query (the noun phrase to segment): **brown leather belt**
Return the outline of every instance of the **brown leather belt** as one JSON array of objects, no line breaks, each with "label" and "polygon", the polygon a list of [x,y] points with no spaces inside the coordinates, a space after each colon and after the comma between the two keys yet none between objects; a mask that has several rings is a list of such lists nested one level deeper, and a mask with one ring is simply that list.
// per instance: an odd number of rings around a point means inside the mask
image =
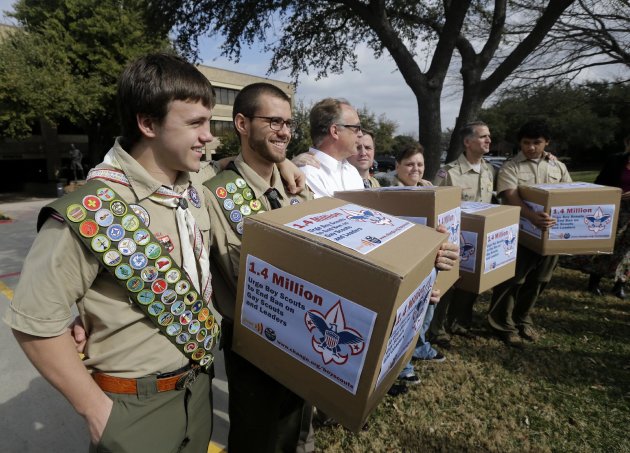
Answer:
[{"label": "brown leather belt", "polygon": [[[180,390],[187,387],[193,383],[196,379],[201,370],[200,365],[194,364],[175,371],[157,376],[156,382],[157,392],[163,392],[175,390]],[[137,394],[137,379],[133,378],[122,378],[96,372],[91,375],[99,387],[105,392],[120,394]]]}]

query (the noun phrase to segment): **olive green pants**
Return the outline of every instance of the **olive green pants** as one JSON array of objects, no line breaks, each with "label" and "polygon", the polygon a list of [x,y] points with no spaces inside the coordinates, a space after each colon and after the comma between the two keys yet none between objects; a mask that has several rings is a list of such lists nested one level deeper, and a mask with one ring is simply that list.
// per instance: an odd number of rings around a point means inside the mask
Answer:
[{"label": "olive green pants", "polygon": [[441,298],[435,309],[434,316],[430,325],[429,332],[429,337],[434,339],[445,336],[448,332],[457,327],[467,330],[472,327],[473,313],[473,307],[478,295],[452,286]]},{"label": "olive green pants", "polygon": [[99,444],[90,446],[90,452],[135,453],[149,452],[158,453],[207,453],[212,430],[212,405],[211,376],[205,373],[200,373],[195,381],[188,388],[157,393],[156,388],[156,377],[149,377],[138,379],[138,395],[114,394],[106,393],[113,401],[112,411]]}]

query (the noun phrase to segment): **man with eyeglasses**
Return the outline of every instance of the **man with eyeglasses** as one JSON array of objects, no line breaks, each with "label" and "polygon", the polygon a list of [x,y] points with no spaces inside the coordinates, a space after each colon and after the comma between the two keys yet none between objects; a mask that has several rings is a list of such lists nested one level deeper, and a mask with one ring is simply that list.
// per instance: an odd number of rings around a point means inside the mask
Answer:
[{"label": "man with eyeglasses", "polygon": [[222,316],[223,339],[222,343],[228,380],[230,425],[227,450],[234,452],[314,451],[314,444],[306,442],[309,432],[312,408],[301,398],[243,358],[231,350],[242,233],[244,218],[260,212],[296,204],[313,197],[307,189],[298,196],[290,195],[283,184],[277,165],[285,160],[286,151],[293,129],[290,99],[282,90],[268,83],[257,83],[244,87],[236,97],[233,108],[233,125],[240,139],[241,152],[227,168],[205,184],[213,195],[210,199],[211,235],[212,239],[211,262],[213,274],[213,296],[215,304]]},{"label": "man with eyeglasses", "polygon": [[363,180],[355,167],[348,162],[347,158],[357,153],[357,148],[363,135],[358,114],[348,101],[343,99],[326,98],[315,104],[310,113],[310,131],[314,146],[309,151],[319,162],[319,168],[308,165],[301,167],[306,176],[308,187],[313,191],[315,198],[333,195],[335,191],[364,189]]}]

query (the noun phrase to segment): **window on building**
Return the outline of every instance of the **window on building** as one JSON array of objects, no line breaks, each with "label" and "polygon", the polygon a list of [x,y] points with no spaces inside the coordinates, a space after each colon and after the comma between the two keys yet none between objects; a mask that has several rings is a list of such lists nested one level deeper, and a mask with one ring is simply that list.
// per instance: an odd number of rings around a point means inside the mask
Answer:
[{"label": "window on building", "polygon": [[232,123],[231,121],[227,121],[211,120],[211,132],[213,136],[219,137],[224,136],[228,133],[233,130]]},{"label": "window on building", "polygon": [[239,91],[239,90],[230,89],[221,87],[215,87],[216,98],[217,104],[230,105],[234,105],[234,100]]}]

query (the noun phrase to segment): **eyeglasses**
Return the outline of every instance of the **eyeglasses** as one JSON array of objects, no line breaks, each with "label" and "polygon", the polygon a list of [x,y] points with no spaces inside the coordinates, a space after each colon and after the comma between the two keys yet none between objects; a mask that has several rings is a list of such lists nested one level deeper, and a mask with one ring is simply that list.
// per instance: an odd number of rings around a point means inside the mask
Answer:
[{"label": "eyeglasses", "polygon": [[359,124],[354,125],[348,124],[336,124],[337,126],[346,128],[350,129],[356,134],[357,134],[362,130],[362,126]]},{"label": "eyeglasses", "polygon": [[281,131],[284,125],[286,125],[288,129],[292,132],[294,132],[296,126],[292,119],[286,120],[280,117],[257,116],[255,115],[251,116],[243,115],[249,118],[257,118],[266,120],[269,122],[269,126],[272,130],[277,131]]}]

